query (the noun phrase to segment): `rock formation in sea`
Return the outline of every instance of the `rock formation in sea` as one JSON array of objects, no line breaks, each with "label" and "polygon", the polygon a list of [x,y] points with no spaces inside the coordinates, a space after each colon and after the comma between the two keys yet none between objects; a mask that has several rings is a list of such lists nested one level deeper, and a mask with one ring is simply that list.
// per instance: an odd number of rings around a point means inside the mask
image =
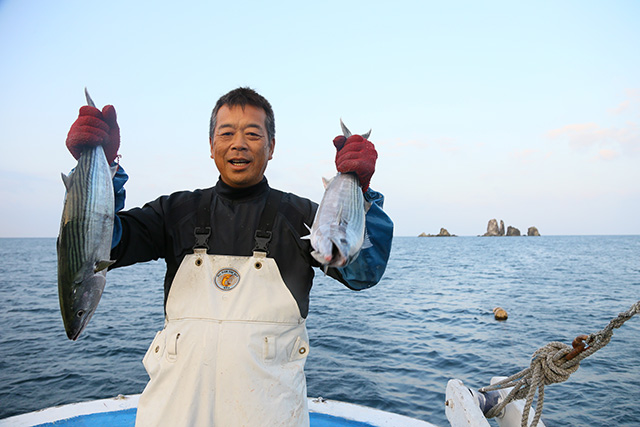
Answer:
[{"label": "rock formation in sea", "polygon": [[487,231],[483,236],[487,236],[491,237],[496,236],[504,236],[504,224],[502,220],[500,222],[500,227],[498,227],[498,223],[496,219],[490,219],[487,226]]},{"label": "rock formation in sea", "polygon": [[508,226],[506,236],[521,236],[520,230],[514,227],[510,226]]},{"label": "rock formation in sea", "polygon": [[[512,226],[508,226],[505,234],[504,222],[501,219],[499,227],[497,219],[491,219],[488,223],[486,233],[482,235],[483,237],[490,236],[488,237],[499,236],[520,236],[522,235],[519,229]],[[527,230],[527,236],[540,236],[540,235],[536,227],[532,226]]]},{"label": "rock formation in sea", "polygon": [[489,220],[486,233],[482,236],[497,236],[499,235],[499,231],[497,221],[496,219],[492,219],[490,220]]},{"label": "rock formation in sea", "polygon": [[439,233],[437,235],[422,233],[417,237],[456,237],[456,235],[453,235],[448,232],[449,231],[444,228],[441,228]]},{"label": "rock formation in sea", "polygon": [[[488,222],[486,234],[485,232],[481,237],[508,236],[520,236],[522,235],[519,229],[512,226],[508,226],[505,233],[505,227],[503,219],[498,223],[498,219],[492,219]],[[458,237],[454,234],[450,234],[447,229],[441,228],[439,234],[428,234],[423,232],[417,236],[419,237]],[[526,236],[540,236],[538,229],[534,226],[528,228]]]}]

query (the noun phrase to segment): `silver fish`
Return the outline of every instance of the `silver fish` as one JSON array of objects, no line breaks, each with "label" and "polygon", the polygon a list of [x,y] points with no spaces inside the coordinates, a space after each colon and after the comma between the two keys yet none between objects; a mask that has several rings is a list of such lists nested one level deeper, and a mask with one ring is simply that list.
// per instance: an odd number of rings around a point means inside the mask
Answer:
[{"label": "silver fish", "polygon": [[[78,160],[77,166],[69,176],[61,175],[66,188],[64,205],[57,245],[58,265],[58,290],[61,312],[68,339],[76,340],[87,325],[97,307],[106,283],[106,270],[114,262],[109,260],[113,230],[114,216],[114,192],[112,180],[116,168],[111,169],[107,162],[103,147],[86,148]],[[85,90],[88,105],[94,106],[93,102]]]},{"label": "silver fish", "polygon": [[[365,203],[362,191],[357,176],[351,173],[339,173],[329,181],[325,181],[325,192],[316,214],[309,236],[313,250],[311,254],[317,261],[326,267],[342,267],[347,265],[358,256],[363,244],[365,236]],[[341,126],[345,137],[351,137],[351,133],[341,121]],[[370,131],[363,135],[363,137],[368,138]]]}]

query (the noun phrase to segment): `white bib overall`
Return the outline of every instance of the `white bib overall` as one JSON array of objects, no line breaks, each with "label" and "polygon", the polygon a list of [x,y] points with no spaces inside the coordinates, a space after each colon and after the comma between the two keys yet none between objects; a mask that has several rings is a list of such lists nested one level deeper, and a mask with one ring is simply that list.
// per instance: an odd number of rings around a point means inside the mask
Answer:
[{"label": "white bib overall", "polygon": [[208,255],[205,249],[195,249],[194,253],[186,256],[180,266],[173,281],[166,304],[166,321],[164,329],[157,333],[142,362],[151,378],[140,398],[135,426],[212,426],[225,427],[248,426],[309,426],[304,367],[309,348],[305,320],[300,315],[298,305],[283,281],[275,261],[261,252],[254,252],[252,257]]}]

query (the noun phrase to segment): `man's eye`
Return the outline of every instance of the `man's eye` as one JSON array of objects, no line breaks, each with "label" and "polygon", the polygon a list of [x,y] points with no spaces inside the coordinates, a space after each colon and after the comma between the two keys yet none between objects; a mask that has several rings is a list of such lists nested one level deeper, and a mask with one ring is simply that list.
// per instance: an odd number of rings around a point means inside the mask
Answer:
[{"label": "man's eye", "polygon": [[262,136],[260,134],[252,132],[248,132],[247,135],[248,138],[253,140],[260,139]]}]

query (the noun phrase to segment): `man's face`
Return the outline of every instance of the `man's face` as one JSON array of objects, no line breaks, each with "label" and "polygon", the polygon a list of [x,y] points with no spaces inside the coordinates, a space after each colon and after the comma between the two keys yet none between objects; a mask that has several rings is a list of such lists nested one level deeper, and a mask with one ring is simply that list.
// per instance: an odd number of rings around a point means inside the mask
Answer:
[{"label": "man's face", "polygon": [[269,140],[265,124],[266,114],[264,110],[247,104],[244,109],[240,106],[229,107],[225,104],[217,111],[217,120],[213,138],[210,142],[211,154],[220,173],[223,182],[232,187],[241,188],[255,185],[261,181],[268,162],[272,157],[276,139]]}]

